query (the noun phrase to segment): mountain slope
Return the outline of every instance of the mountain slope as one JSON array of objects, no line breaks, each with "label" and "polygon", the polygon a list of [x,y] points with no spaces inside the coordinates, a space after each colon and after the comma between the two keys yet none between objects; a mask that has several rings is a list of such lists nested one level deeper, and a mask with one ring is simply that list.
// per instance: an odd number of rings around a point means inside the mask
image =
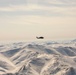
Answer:
[{"label": "mountain slope", "polygon": [[0,52],[0,75],[76,75],[76,47],[74,43],[66,43],[68,44],[62,43],[58,43],[42,42],[32,42],[34,43],[30,42],[32,43],[16,43],[8,45],[4,45],[0,47],[1,51]]}]

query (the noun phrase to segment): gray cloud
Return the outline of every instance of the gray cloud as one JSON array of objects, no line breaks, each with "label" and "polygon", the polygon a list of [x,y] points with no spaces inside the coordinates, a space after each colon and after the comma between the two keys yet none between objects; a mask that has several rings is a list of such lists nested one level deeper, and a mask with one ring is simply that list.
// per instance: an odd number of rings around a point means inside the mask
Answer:
[{"label": "gray cloud", "polygon": [[71,0],[73,1],[69,0],[65,1],[67,0],[0,0],[0,13],[3,14],[7,15],[7,14],[11,15],[9,14],[16,15],[35,15],[50,16],[76,16],[76,0]]},{"label": "gray cloud", "polygon": [[7,6],[12,5],[16,5],[29,4],[29,3],[32,4],[37,4],[44,5],[57,6],[70,6],[71,5],[76,6],[76,0],[0,0],[0,6]]}]

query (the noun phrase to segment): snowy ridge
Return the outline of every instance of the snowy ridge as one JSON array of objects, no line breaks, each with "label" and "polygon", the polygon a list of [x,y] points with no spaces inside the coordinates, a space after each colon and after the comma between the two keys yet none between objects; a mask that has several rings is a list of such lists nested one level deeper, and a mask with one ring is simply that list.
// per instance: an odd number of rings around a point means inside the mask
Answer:
[{"label": "snowy ridge", "polygon": [[76,75],[76,42],[72,43],[60,43],[54,42],[56,43],[52,42],[54,43],[48,42],[38,42],[24,43],[20,42],[22,43],[15,43],[11,44],[3,45],[0,46],[0,75]]}]

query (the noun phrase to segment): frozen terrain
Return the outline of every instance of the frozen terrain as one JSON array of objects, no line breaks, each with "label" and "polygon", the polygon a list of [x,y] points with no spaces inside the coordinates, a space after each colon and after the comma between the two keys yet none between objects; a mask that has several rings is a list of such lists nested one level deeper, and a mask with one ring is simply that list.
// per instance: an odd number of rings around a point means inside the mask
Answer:
[{"label": "frozen terrain", "polygon": [[2,45],[0,45],[0,75],[76,75],[76,40],[74,40],[72,41],[64,43],[66,42],[63,43],[53,42],[48,41],[46,42],[35,42],[23,43],[25,42],[14,43]]}]

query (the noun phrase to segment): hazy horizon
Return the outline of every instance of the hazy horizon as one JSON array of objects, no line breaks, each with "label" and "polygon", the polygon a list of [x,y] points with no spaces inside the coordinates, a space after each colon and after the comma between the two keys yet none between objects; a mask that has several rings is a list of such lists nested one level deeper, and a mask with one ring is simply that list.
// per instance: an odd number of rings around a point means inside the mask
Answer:
[{"label": "hazy horizon", "polygon": [[37,39],[34,37],[39,36],[44,36],[46,41],[46,39],[54,40],[58,40],[61,39],[59,40],[71,39],[76,38],[76,1],[74,0],[66,0],[68,1],[64,0],[1,0],[0,3],[0,41],[17,40],[32,40]]}]

